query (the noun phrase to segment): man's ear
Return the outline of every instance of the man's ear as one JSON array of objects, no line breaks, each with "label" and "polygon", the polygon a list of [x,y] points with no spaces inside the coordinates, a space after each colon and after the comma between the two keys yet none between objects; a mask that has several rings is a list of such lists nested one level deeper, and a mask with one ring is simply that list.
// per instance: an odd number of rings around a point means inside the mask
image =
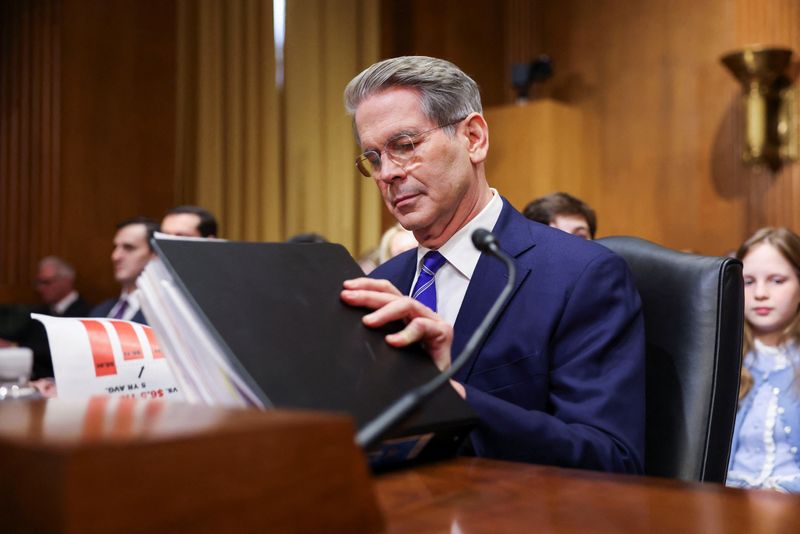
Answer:
[{"label": "man's ear", "polygon": [[471,162],[475,164],[485,161],[488,152],[489,142],[488,126],[483,116],[477,113],[473,113],[464,120],[465,134],[467,136],[468,150]]}]

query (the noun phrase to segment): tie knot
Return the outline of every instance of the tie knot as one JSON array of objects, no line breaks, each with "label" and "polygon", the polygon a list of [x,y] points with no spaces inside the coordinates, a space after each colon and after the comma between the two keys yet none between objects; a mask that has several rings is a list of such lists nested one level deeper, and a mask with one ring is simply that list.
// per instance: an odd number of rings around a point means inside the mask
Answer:
[{"label": "tie knot", "polygon": [[427,270],[429,275],[433,276],[438,270],[445,263],[446,259],[437,251],[428,251],[423,258],[423,265],[422,269]]}]

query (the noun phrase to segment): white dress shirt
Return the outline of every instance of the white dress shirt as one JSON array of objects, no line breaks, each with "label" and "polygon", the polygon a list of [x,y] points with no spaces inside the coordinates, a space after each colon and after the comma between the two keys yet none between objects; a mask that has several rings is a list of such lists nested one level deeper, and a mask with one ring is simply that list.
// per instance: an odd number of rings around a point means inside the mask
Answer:
[{"label": "white dress shirt", "polygon": [[[444,244],[438,250],[446,260],[445,264],[435,273],[435,284],[437,300],[437,313],[448,323],[454,326],[470,281],[482,253],[473,246],[471,238],[472,234],[477,228],[493,229],[501,213],[503,204],[499,194],[495,189],[491,189],[492,198],[480,213],[459,230]],[[412,289],[415,285],[421,269],[423,257],[430,249],[420,245],[417,250],[417,267]]]},{"label": "white dress shirt", "polygon": [[60,316],[64,314],[68,307],[74,303],[79,297],[77,290],[72,290],[71,292],[53,306],[52,305],[51,311],[55,314]]}]

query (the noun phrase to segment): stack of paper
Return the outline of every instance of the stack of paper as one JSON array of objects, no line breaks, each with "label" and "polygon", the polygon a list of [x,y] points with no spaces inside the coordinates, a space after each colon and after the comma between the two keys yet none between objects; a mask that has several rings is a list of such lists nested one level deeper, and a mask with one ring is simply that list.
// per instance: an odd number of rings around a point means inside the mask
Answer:
[{"label": "stack of paper", "polygon": [[160,259],[156,258],[149,263],[137,281],[142,309],[161,344],[174,375],[189,402],[211,405],[264,407],[264,403],[248,387],[234,370],[220,343],[205,325]]}]

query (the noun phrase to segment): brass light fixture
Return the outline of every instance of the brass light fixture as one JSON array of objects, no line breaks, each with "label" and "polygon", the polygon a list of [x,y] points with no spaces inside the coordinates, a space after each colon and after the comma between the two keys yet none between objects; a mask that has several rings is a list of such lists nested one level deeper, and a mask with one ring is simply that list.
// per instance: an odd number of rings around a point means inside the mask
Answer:
[{"label": "brass light fixture", "polygon": [[796,102],[797,96],[790,77],[787,73],[791,64],[792,50],[785,48],[757,46],[724,55],[720,60],[743,86],[742,100],[744,115],[745,143],[742,154],[742,159],[745,163],[766,165],[774,171],[779,169],[784,162],[798,160],[797,106]]}]

